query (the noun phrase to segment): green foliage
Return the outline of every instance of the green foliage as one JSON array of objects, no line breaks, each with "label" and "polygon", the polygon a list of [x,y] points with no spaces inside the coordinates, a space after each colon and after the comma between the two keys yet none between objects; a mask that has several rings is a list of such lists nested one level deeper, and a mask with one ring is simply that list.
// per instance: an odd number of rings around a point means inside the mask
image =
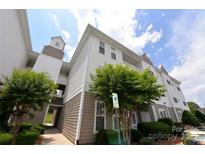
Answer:
[{"label": "green foliage", "polygon": [[8,133],[4,133],[0,132],[0,145],[9,145],[11,142],[12,138],[12,134]]},{"label": "green foliage", "polygon": [[30,130],[32,128],[33,124],[29,122],[24,122],[20,124],[20,127],[19,132]]},{"label": "green foliage", "polygon": [[103,101],[109,109],[112,109],[112,94],[113,92],[118,94],[119,103],[120,109],[126,109],[131,110],[138,105],[144,104],[146,105],[154,102],[154,100],[158,100],[161,96],[163,96],[165,91],[163,86],[157,84],[157,80],[154,76],[150,75],[150,71],[147,69],[142,72],[138,72],[132,68],[122,65],[118,64],[116,65],[106,64],[105,66],[101,68],[97,68],[95,74],[91,74],[91,78],[92,82],[90,85],[90,89],[95,95],[98,99]]},{"label": "green foliage", "polygon": [[159,121],[157,122],[162,122],[169,125],[170,127],[174,126],[174,124],[172,120],[173,119],[167,118],[161,118],[157,120]]},{"label": "green foliage", "polygon": [[195,115],[201,122],[205,122],[205,115],[201,112],[198,110],[195,111]]},{"label": "green foliage", "polygon": [[185,109],[182,115],[182,122],[185,124],[189,124],[196,127],[196,126],[200,126],[200,123],[198,119],[190,112],[186,110]]},{"label": "green foliage", "polygon": [[151,139],[153,138],[147,137],[142,137],[139,141],[140,144],[143,145],[151,145],[155,142]]},{"label": "green foliage", "polygon": [[131,142],[137,142],[143,137],[143,133],[142,135],[141,131],[134,129],[132,129],[131,132]]},{"label": "green foliage", "polygon": [[31,129],[38,132],[41,134],[44,134],[45,128],[45,127],[39,124],[36,125]]},{"label": "green foliage", "polygon": [[3,86],[0,90],[0,113],[5,115],[6,113],[7,117],[11,117],[11,126],[14,118],[16,121],[12,131],[14,134],[13,142],[14,141],[19,128],[20,124],[26,115],[30,115],[31,111],[35,112],[38,111],[42,110],[50,101],[56,93],[57,87],[57,85],[51,80],[50,75],[49,77],[47,73],[42,72],[42,73],[35,72],[31,70],[14,70],[11,76],[3,78]]},{"label": "green foliage", "polygon": [[172,131],[170,126],[167,124],[160,122],[142,122],[138,124],[138,129],[142,132],[144,136],[156,136],[155,140],[156,139],[166,139],[166,136],[167,138],[170,133],[171,135],[171,131]]},{"label": "green foliage", "polygon": [[191,101],[186,103],[188,104],[190,110],[194,115],[195,113],[195,111],[201,108],[200,107],[197,103],[196,103]]},{"label": "green foliage", "polygon": [[[100,129],[96,135],[95,143],[98,145],[115,145],[119,144],[118,135],[117,131],[109,129],[102,129],[101,131]],[[122,140],[122,137],[121,138]]]},{"label": "green foliage", "polygon": [[40,132],[30,130],[28,131],[24,131],[18,134],[16,138],[16,144],[19,145],[31,145],[35,144],[36,140],[38,139],[39,133]]}]

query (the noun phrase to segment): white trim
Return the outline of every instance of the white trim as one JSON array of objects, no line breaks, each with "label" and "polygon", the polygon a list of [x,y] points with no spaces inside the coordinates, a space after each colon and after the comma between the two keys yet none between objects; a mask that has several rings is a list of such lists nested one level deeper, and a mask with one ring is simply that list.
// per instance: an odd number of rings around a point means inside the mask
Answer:
[{"label": "white trim", "polygon": [[[74,89],[76,90],[72,90],[72,91],[65,99],[64,104],[69,100],[81,92],[83,88],[84,84],[83,83],[81,84],[76,88]],[[65,93],[64,92],[64,94],[65,94]]]},{"label": "white trim", "polygon": [[154,105],[151,105],[151,106],[153,113],[155,121],[157,121],[158,120],[156,112]]},{"label": "white trim", "polygon": [[63,105],[56,105],[50,104],[50,106],[55,107],[63,107]]},{"label": "white trim", "polygon": [[[99,101],[97,100],[95,100],[95,104],[94,117],[94,122],[93,133],[95,134],[99,131],[96,131],[96,119],[97,107],[97,103],[99,103]],[[104,103],[103,102],[104,106],[104,129],[106,129],[106,107]],[[102,102],[101,101],[101,103],[102,103]]]},{"label": "white trim", "polygon": [[[160,108],[158,109],[160,118],[164,118],[168,117],[167,113],[165,109]],[[164,112],[165,113],[165,117],[161,117],[161,114],[159,113]]]},{"label": "white trim", "polygon": [[46,111],[45,116],[44,114],[44,118],[42,124],[43,124],[46,118],[50,105],[48,105]]},{"label": "white trim", "polygon": [[79,110],[78,120],[76,134],[75,144],[77,144],[77,140],[79,140],[80,136],[80,132],[82,120],[83,110],[84,100],[85,94],[85,90],[86,76],[88,64],[88,56],[86,56],[85,68],[83,76],[84,80],[83,82],[84,82],[82,91],[81,96],[81,98]]}]

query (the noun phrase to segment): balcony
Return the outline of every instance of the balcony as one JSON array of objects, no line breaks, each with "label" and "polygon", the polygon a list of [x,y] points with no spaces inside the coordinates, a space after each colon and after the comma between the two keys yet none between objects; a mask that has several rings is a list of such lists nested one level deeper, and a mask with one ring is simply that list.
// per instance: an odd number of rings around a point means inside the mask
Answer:
[{"label": "balcony", "polygon": [[50,106],[58,106],[62,107],[63,105],[63,97],[54,97],[51,101]]}]

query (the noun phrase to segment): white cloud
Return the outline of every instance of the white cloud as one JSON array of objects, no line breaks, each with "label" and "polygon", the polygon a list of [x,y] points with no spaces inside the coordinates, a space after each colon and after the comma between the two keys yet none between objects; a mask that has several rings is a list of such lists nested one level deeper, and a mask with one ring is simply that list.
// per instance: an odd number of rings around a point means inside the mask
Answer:
[{"label": "white cloud", "polygon": [[173,36],[170,41],[170,44],[174,47],[175,47],[177,54],[180,59],[181,65],[177,66],[175,66],[171,72],[171,75],[175,77],[179,80],[182,81],[182,86],[185,96],[187,100],[193,100],[197,102],[204,107],[205,103],[205,94],[204,96],[205,88],[205,42],[205,28],[204,30],[205,24],[205,14],[199,13],[194,16],[189,14],[184,14],[182,15],[172,24],[173,28]]},{"label": "white cloud", "polygon": [[135,10],[129,9],[131,10],[97,10],[99,11],[93,10],[71,10],[71,11],[76,19],[78,27],[79,33],[79,35],[78,39],[81,39],[80,38],[88,23],[89,23],[109,35],[113,38],[135,51],[138,52],[144,48],[146,44],[151,43],[155,43],[159,41],[162,35],[162,30],[158,32],[154,30],[153,31],[153,26],[151,23],[147,28],[147,29],[142,35],[137,37],[135,33],[135,29],[137,28],[138,23],[136,19],[134,18],[136,15],[136,10]]},{"label": "white cloud", "polygon": [[53,20],[55,25],[62,35],[64,40],[66,43],[65,47],[64,48],[65,57],[64,55],[64,61],[67,61],[68,62],[71,58],[74,52],[75,48],[76,47],[73,47],[69,44],[70,40],[69,42],[70,38],[70,34],[67,30],[63,29],[60,25],[60,22],[57,16],[58,15],[50,15],[51,19]]}]

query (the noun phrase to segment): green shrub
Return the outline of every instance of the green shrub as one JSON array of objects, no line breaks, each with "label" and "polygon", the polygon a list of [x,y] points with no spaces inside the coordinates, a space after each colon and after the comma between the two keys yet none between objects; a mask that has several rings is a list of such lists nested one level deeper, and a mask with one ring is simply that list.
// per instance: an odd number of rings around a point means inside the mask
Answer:
[{"label": "green shrub", "polygon": [[31,130],[29,131],[24,131],[17,135],[16,140],[16,144],[19,145],[31,145],[35,144],[36,141],[39,135],[39,132],[35,131],[31,131]]},{"label": "green shrub", "polygon": [[[99,130],[97,134],[96,133],[95,143],[98,145],[114,145],[119,144],[118,136],[118,132],[114,130],[108,129],[102,129],[104,130]],[[121,134],[121,138],[122,140],[122,136]]]},{"label": "green shrub", "polygon": [[20,132],[26,131],[31,129],[33,125],[32,123],[28,122],[24,122],[22,123],[21,123],[19,131]]},{"label": "green shrub", "polygon": [[45,128],[45,127],[39,124],[35,125],[32,129],[34,131],[36,131],[40,133],[40,134],[44,134]]},{"label": "green shrub", "polygon": [[143,145],[151,145],[155,142],[151,139],[153,138],[147,137],[142,137],[139,141],[140,144]]},{"label": "green shrub", "polygon": [[174,126],[174,124],[172,120],[173,119],[167,118],[161,118],[157,120],[159,121],[157,122],[162,122],[169,125],[170,127]]},{"label": "green shrub", "polygon": [[134,129],[132,129],[131,132],[131,142],[138,142],[143,136],[142,132],[138,130]]},{"label": "green shrub", "polygon": [[183,114],[182,115],[182,122],[185,124],[189,124],[196,127],[196,126],[200,126],[200,122],[199,121],[190,111],[184,110]]},{"label": "green shrub", "polygon": [[10,144],[13,136],[11,135],[13,134],[8,133],[4,133],[0,132],[0,145],[6,145]]},{"label": "green shrub", "polygon": [[205,122],[205,115],[201,112],[198,110],[195,111],[195,116],[197,117],[199,121],[204,122]]},{"label": "green shrub", "polygon": [[144,136],[149,137],[147,136],[152,137],[154,138],[152,139],[167,139],[168,135],[172,134],[171,133],[171,127],[168,125],[164,123],[160,122],[143,122],[138,124],[138,129],[142,132]]}]

